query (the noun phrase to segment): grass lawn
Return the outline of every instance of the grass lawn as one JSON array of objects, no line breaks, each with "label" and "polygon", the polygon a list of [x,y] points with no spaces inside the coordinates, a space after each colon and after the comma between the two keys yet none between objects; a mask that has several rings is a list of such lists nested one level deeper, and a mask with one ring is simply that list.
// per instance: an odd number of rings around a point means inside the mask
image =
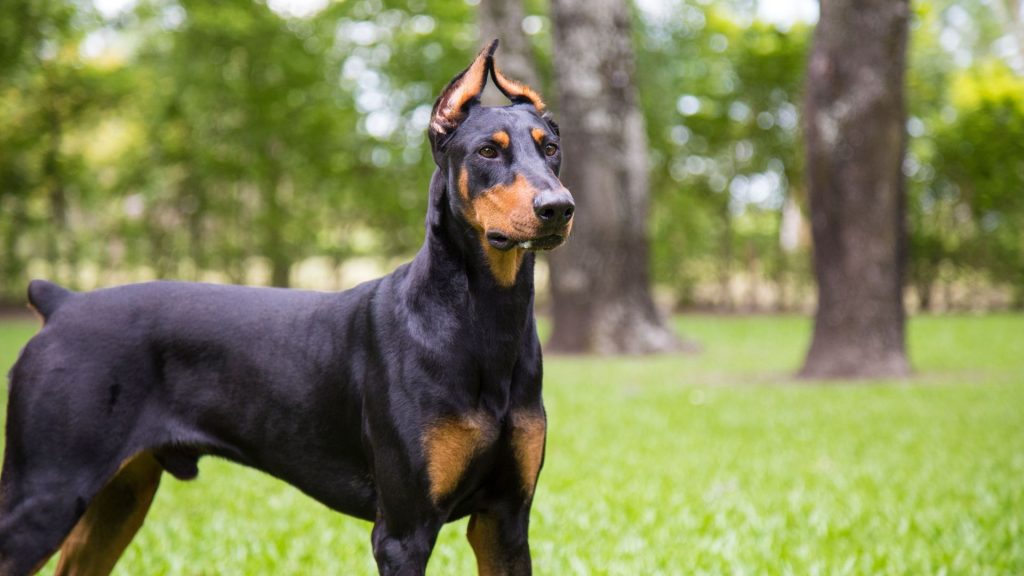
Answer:
[{"label": "grass lawn", "polygon": [[[917,374],[911,381],[813,384],[787,380],[800,363],[809,337],[810,321],[795,317],[686,317],[677,319],[681,329],[704,346],[703,354],[685,357],[611,359],[550,358],[546,365],[546,398],[550,423],[548,458],[535,500],[531,537],[537,574],[1024,574],[1024,316],[917,318],[910,324],[910,351]],[[284,484],[259,473],[207,458],[196,482],[179,482],[166,475],[148,521],[117,568],[119,574],[375,574],[366,523],[337,515]],[[431,561],[431,574],[475,574],[464,521],[445,527]],[[7,322],[0,325],[0,370],[6,371],[35,325]]]}]

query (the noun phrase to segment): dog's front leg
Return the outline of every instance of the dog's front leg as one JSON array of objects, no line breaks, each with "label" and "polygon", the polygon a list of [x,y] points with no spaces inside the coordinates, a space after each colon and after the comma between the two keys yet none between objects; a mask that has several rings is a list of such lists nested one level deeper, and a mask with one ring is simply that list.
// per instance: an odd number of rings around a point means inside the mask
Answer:
[{"label": "dog's front leg", "polygon": [[422,518],[421,523],[409,522],[405,519],[389,522],[380,511],[372,531],[373,551],[381,576],[417,576],[425,574],[426,565],[442,524],[439,518]]},{"label": "dog's front leg", "polygon": [[508,502],[489,510],[473,513],[468,526],[467,536],[476,558],[479,576],[526,576],[532,573],[530,550],[528,544],[529,510],[529,502]]},{"label": "dog's front leg", "polygon": [[430,487],[420,446],[418,427],[409,426],[409,418],[383,418],[368,421],[365,429],[367,445],[371,447],[377,498],[377,512],[372,535],[373,552],[381,575],[424,575],[428,560],[445,519],[430,495]]},{"label": "dog's front leg", "polygon": [[508,421],[507,437],[510,441],[499,455],[495,474],[490,486],[493,499],[471,516],[466,535],[477,559],[478,573],[482,576],[507,575],[522,576],[531,574],[532,568],[528,537],[530,510],[540,468],[543,460],[546,435],[546,420],[542,406],[531,409],[519,409],[514,411]]},{"label": "dog's front leg", "polygon": [[383,481],[378,475],[378,510],[372,533],[373,551],[381,576],[408,576],[423,575],[429,558],[444,520],[438,510],[429,502],[426,490],[418,489],[417,483],[408,476],[402,481],[402,476],[389,471]]}]

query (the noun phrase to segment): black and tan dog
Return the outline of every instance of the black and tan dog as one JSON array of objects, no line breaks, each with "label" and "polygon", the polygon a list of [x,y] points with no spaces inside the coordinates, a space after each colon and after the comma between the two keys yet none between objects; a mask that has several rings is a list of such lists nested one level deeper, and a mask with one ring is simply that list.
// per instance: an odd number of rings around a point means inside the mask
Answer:
[{"label": "black and tan dog", "polygon": [[[428,133],[437,167],[430,185],[425,243],[413,261],[390,275],[339,294],[157,281],[76,294],[41,280],[29,285],[29,301],[44,319],[43,329],[28,343],[11,372],[5,458],[0,486],[0,575],[31,574],[60,548],[60,574],[107,574],[142,523],[164,470],[181,479],[195,478],[200,456],[214,455],[260,469],[290,483],[335,510],[374,522],[372,548],[382,574],[422,574],[442,524],[471,514],[468,536],[482,574],[527,574],[532,570],[527,535],[531,502],[544,455],[546,419],[541,396],[542,358],[533,316],[533,251],[558,247],[569,234],[574,200],[558,179],[560,156],[557,127],[544,113],[544,104],[532,89],[507,79],[492,64],[496,40],[445,88],[435,105]],[[478,98],[489,76],[513,105],[483,108]]]}]

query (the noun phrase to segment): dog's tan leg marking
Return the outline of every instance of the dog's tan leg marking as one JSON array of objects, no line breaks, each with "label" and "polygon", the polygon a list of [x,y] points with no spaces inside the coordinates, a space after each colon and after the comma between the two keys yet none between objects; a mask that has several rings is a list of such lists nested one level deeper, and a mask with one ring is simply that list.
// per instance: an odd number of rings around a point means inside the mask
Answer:
[{"label": "dog's tan leg marking", "polygon": [[430,485],[430,494],[435,503],[451,493],[456,488],[471,460],[480,450],[493,443],[497,436],[497,430],[495,424],[477,413],[457,418],[444,418],[430,425],[423,437],[423,445]]},{"label": "dog's tan leg marking", "polygon": [[472,515],[468,525],[467,535],[476,559],[479,576],[492,576],[505,574],[501,562],[502,554],[499,537],[499,528],[497,520],[491,515],[483,513],[477,513]]},{"label": "dog's tan leg marking", "polygon": [[61,547],[61,555],[56,574],[63,576],[108,575],[142,524],[159,485],[162,469],[152,454],[146,452],[135,456],[124,463],[114,477],[90,503],[85,513],[76,525]]},{"label": "dog's tan leg marking", "polygon": [[519,469],[522,485],[528,497],[532,497],[543,459],[546,435],[546,418],[542,412],[519,412],[513,414],[511,418],[512,427],[511,442],[514,455]]}]

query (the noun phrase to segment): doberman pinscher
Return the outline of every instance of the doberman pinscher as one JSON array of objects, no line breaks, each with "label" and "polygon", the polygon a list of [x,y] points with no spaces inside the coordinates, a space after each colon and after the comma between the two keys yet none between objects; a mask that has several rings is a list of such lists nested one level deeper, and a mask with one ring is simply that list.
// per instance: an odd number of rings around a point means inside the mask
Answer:
[{"label": "doberman pinscher", "polygon": [[[574,203],[558,178],[560,155],[558,130],[535,91],[502,75],[493,63],[496,40],[446,86],[434,106],[428,132],[436,167],[430,183],[425,242],[415,258],[386,277],[337,293],[157,281],[78,294],[42,280],[29,283],[29,302],[44,320],[43,328],[25,347],[10,374],[6,445],[0,489],[0,575],[17,576],[34,572],[60,548],[59,574],[107,574],[141,525],[164,470],[182,480],[196,477],[199,457],[210,454],[261,470],[292,484],[334,510],[373,522],[372,549],[381,574],[422,574],[442,524],[469,515],[468,537],[481,574],[530,574],[528,535],[529,512],[545,450],[546,418],[541,395],[542,361],[533,312],[534,251],[556,248],[569,236]],[[512,105],[484,108],[478,99],[489,76]]]}]

